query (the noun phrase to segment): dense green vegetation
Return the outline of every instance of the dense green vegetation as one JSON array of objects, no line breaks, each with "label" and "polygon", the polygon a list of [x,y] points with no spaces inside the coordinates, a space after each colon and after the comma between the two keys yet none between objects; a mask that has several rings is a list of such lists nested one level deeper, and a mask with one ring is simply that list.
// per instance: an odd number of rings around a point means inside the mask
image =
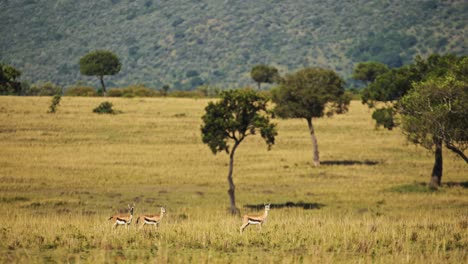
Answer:
[{"label": "dense green vegetation", "polygon": [[[420,145],[434,152],[435,158],[431,181],[432,186],[437,187],[441,185],[443,166],[442,150],[444,145],[468,163],[468,157],[463,153],[468,147],[468,84],[466,75],[468,71],[468,56],[462,56],[458,57],[452,54],[444,55],[432,54],[426,60],[417,55],[415,63],[389,70],[382,69],[381,65],[375,64],[358,64],[353,75],[363,80],[373,80],[362,92],[362,102],[375,109],[372,117],[376,122],[377,126],[382,126],[390,130],[399,125],[401,118],[402,130],[410,142]],[[378,72],[382,72],[374,77],[370,78],[368,73]]]},{"label": "dense green vegetation", "polygon": [[22,79],[31,81],[46,80],[66,87],[81,80],[96,87],[98,82],[95,78],[81,76],[78,63],[80,58],[92,50],[105,49],[113,52],[122,60],[122,69],[119,74],[110,78],[108,84],[112,87],[141,83],[159,90],[165,83],[174,89],[191,89],[204,83],[228,88],[255,84],[248,73],[255,64],[265,64],[275,66],[282,74],[306,67],[315,66],[331,68],[348,80],[356,62],[371,60],[383,62],[391,66],[397,67],[410,62],[416,54],[426,55],[435,52],[441,53],[452,52],[459,55],[466,54],[467,41],[463,34],[467,29],[468,2],[462,0],[446,1],[420,0],[416,1],[358,0],[334,1],[330,0],[314,1],[297,0],[288,2],[275,0],[234,1],[196,0],[190,1],[136,0],[71,1],[5,0],[0,2],[0,60],[17,68],[23,73]]}]

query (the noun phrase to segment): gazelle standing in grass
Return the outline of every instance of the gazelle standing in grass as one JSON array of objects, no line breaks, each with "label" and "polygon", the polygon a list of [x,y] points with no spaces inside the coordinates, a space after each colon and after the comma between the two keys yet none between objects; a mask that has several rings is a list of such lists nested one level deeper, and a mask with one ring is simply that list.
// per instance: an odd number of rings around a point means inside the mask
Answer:
[{"label": "gazelle standing in grass", "polygon": [[154,228],[159,228],[159,224],[160,224],[163,217],[166,211],[164,207],[161,207],[161,210],[159,215],[152,215],[146,214],[148,215],[142,215],[137,218],[137,225],[141,220],[142,222],[142,223],[139,228],[140,230],[143,226],[148,225],[153,225],[156,227]]},{"label": "gazelle standing in grass", "polygon": [[118,225],[125,225],[128,230],[128,225],[130,225],[132,221],[135,204],[133,204],[133,206],[128,205],[129,213],[130,214],[119,214],[111,216],[108,220],[113,220],[111,221],[115,222],[113,226],[114,230]]},{"label": "gazelle standing in grass", "polygon": [[240,228],[240,232],[242,235],[243,230],[248,226],[252,224],[253,225],[259,225],[259,226],[261,230],[262,226],[266,220],[270,209],[270,204],[264,204],[265,206],[265,212],[261,215],[244,215],[243,218],[243,223],[241,227]]}]

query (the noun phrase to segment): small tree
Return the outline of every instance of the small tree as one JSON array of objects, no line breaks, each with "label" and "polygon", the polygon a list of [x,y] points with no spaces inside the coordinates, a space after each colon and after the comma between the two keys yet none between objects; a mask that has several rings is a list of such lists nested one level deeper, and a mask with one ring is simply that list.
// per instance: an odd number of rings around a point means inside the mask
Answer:
[{"label": "small tree", "polygon": [[52,99],[50,107],[49,105],[49,109],[48,113],[55,113],[59,104],[60,104],[61,98],[61,94],[56,94]]},{"label": "small tree", "polygon": [[261,83],[273,83],[278,81],[279,79],[279,75],[278,71],[275,67],[266,65],[257,65],[252,68],[250,75],[251,74],[252,79],[257,83],[259,91],[261,87]]},{"label": "small tree", "polygon": [[284,78],[280,86],[272,91],[273,100],[276,104],[275,111],[279,117],[286,118],[304,118],[307,122],[313,145],[313,159],[315,167],[320,164],[318,144],[313,125],[312,118],[320,118],[325,114],[329,116],[346,112],[350,101],[350,96],[345,94],[343,86],[344,82],[334,71],[320,68],[306,68],[294,74],[288,75]]},{"label": "small tree", "polygon": [[81,58],[79,63],[80,65],[80,70],[81,74],[89,76],[97,76],[100,81],[102,87],[103,95],[106,96],[106,87],[103,79],[105,75],[113,75],[117,74],[120,70],[122,66],[117,56],[110,51],[102,50],[97,50],[89,53]]},{"label": "small tree", "polygon": [[21,83],[16,80],[21,76],[21,71],[18,70],[12,66],[4,64],[0,62],[0,94],[5,94],[3,95],[9,94],[20,95],[21,93]]},{"label": "small tree", "polygon": [[164,86],[163,84],[161,91],[161,93],[165,98],[168,94],[169,89],[170,91],[170,86],[166,84]]},{"label": "small tree", "polygon": [[[268,99],[249,89],[237,90],[226,91],[221,93],[221,100],[218,102],[210,102],[205,109],[206,113],[202,117],[203,123],[201,130],[203,143],[207,144],[213,153],[224,152],[228,153],[230,158],[228,176],[227,178],[229,186],[230,208],[232,215],[238,212],[235,201],[235,186],[233,180],[234,155],[236,150],[240,144],[247,136],[254,135],[258,132],[265,141],[269,149],[274,143],[275,137],[277,134],[275,124],[270,123],[271,114],[267,107]],[[229,142],[233,142],[232,149]]]}]

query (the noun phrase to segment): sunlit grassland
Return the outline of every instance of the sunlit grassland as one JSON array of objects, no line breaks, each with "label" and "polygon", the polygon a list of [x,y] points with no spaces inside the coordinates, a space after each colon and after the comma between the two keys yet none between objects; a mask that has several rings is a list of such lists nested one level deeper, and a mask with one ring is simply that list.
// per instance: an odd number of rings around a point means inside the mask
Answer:
[{"label": "sunlit grassland", "polygon": [[[277,120],[279,133],[276,143],[270,152],[260,137],[252,137],[243,142],[236,153],[234,177],[238,205],[242,213],[253,212],[244,205],[256,205],[268,202],[278,205],[306,204],[314,209],[305,209],[300,206],[273,208],[263,229],[248,227],[243,235],[238,234],[242,219],[228,215],[227,155],[220,153],[215,156],[201,141],[200,130],[201,118],[208,99],[143,98],[123,99],[108,98],[121,113],[116,115],[99,115],[91,112],[104,98],[63,98],[56,114],[47,114],[51,97],[0,97],[0,209],[3,214],[0,221],[0,261],[39,262],[54,260],[61,262],[149,261],[172,262],[230,262],[262,260],[287,263],[318,262],[441,263],[460,263],[468,261],[468,166],[448,152],[444,152],[444,186],[436,193],[421,184],[428,182],[434,158],[426,150],[407,144],[400,131],[376,130],[366,107],[354,100],[347,115],[314,120],[321,154],[322,166],[313,168],[311,143],[305,120]],[[158,232],[149,227],[139,231],[133,225],[127,232],[123,227],[113,231],[107,218],[136,202],[135,216],[142,213],[158,213],[160,204],[166,206],[167,214]]]}]

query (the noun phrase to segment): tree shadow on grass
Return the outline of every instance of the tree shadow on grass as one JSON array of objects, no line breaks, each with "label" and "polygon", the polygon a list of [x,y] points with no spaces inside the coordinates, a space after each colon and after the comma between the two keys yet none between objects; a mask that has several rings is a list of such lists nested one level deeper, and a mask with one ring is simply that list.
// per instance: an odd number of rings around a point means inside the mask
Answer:
[{"label": "tree shadow on grass", "polygon": [[446,186],[450,188],[455,187],[468,188],[468,181],[464,181],[466,182],[450,182],[442,183],[442,187]]},{"label": "tree shadow on grass", "polygon": [[371,160],[357,161],[359,160],[330,160],[328,161],[321,161],[320,164],[326,166],[338,165],[345,166],[360,165],[373,166],[379,164],[379,162]]},{"label": "tree shadow on grass", "polygon": [[[319,209],[320,209],[326,205],[319,203],[311,203],[299,202],[295,203],[289,201],[285,203],[274,203],[270,204],[270,208],[272,209],[285,208],[303,208],[304,210]],[[243,208],[247,208],[259,210],[263,209],[266,206],[263,204],[248,204],[243,206],[245,207]]]},{"label": "tree shadow on grass", "polygon": [[436,192],[445,188],[454,188],[459,187],[464,188],[468,188],[468,181],[464,182],[450,182],[442,183],[442,189],[435,188],[430,185],[429,183],[425,182],[414,182],[414,183],[395,186],[389,189],[386,189],[389,191],[401,193],[431,193]]}]

